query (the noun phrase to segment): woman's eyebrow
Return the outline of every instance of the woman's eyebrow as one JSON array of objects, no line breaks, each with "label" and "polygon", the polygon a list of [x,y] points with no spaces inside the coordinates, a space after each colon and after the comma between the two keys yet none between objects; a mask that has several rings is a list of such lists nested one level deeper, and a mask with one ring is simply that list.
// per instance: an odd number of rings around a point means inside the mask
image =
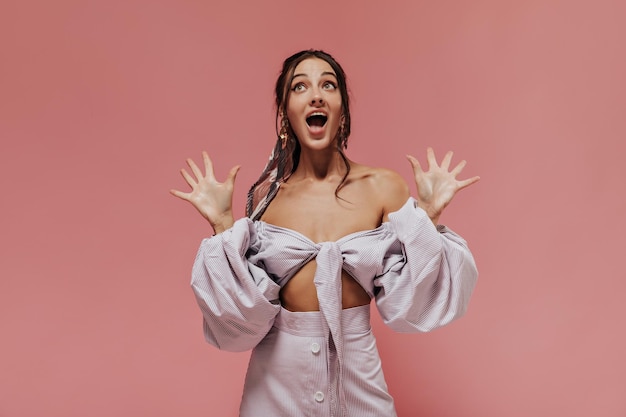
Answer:
[{"label": "woman's eyebrow", "polygon": [[[323,76],[330,75],[336,78],[337,78],[336,74],[334,72],[326,71],[321,74]],[[292,78],[292,80],[296,78],[297,77],[308,77],[308,74],[301,73],[299,74],[294,74]]]}]

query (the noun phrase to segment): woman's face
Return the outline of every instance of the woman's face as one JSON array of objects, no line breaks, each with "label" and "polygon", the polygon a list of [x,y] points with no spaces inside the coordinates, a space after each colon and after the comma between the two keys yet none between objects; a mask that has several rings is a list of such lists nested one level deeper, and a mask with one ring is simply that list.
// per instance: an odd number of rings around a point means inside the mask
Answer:
[{"label": "woman's face", "polygon": [[317,58],[309,58],[302,61],[296,66],[288,97],[287,116],[291,126],[299,141],[302,148],[323,149],[334,144],[341,120],[342,110],[342,97],[338,87],[336,74],[330,65],[324,60]]}]

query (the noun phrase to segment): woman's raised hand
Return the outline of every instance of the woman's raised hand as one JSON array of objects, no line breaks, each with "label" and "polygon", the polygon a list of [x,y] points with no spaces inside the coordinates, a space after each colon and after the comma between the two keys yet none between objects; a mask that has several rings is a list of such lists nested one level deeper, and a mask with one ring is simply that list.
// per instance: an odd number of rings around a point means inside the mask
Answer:
[{"label": "woman's raised hand", "polygon": [[464,180],[455,179],[465,166],[466,162],[462,161],[450,171],[450,164],[453,153],[450,151],[446,153],[440,165],[437,162],[433,149],[429,147],[427,151],[428,171],[424,171],[421,167],[417,159],[411,156],[407,157],[413,168],[418,194],[418,203],[427,213],[434,224],[437,224],[439,217],[445,208],[451,201],[458,191],[471,185],[478,181],[481,178],[477,176]]},{"label": "woman's raised hand", "polygon": [[207,153],[204,150],[202,153],[205,171],[205,175],[190,157],[186,161],[193,174],[193,176],[188,173],[185,169],[181,169],[181,174],[192,190],[186,193],[176,190],[170,190],[171,194],[189,202],[199,211],[201,215],[207,219],[213,228],[215,233],[220,233],[229,228],[233,225],[234,221],[232,210],[232,203],[234,184],[236,176],[240,166],[236,166],[231,169],[225,182],[221,183],[217,181],[215,177],[212,163]]}]

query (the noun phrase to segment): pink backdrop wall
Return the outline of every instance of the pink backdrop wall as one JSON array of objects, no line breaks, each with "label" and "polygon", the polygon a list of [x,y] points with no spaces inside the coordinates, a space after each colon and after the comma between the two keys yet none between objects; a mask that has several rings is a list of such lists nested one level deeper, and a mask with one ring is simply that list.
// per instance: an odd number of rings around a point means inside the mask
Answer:
[{"label": "pink backdrop wall", "polygon": [[423,156],[428,144],[441,153],[450,148],[469,162],[465,175],[482,175],[479,184],[461,193],[441,219],[469,239],[482,274],[467,317],[432,334],[398,335],[374,321],[389,384],[401,416],[470,417],[584,416],[617,417],[626,416],[626,362],[624,246],[626,119],[625,3],[621,1],[391,1],[383,7],[359,1],[273,2],[147,1],[3,1],[0,10],[0,417],[148,416],[235,416],[248,355],[220,352],[203,342],[200,315],[189,287],[190,268],[199,242],[210,230],[192,208],[168,195],[168,189],[184,185],[177,172],[187,157],[209,150],[222,177],[232,165],[242,164],[235,201],[241,216],[245,192],[262,168],[273,142],[272,86],[282,61],[288,54],[310,46],[334,53],[347,71],[353,94],[353,127],[349,155],[358,162],[395,168],[410,181],[407,153]]}]

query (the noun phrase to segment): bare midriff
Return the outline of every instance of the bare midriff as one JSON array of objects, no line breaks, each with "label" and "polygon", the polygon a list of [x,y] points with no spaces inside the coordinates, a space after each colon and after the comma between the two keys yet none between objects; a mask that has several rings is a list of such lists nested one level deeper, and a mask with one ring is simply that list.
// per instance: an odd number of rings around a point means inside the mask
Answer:
[{"label": "bare midriff", "polygon": [[[280,297],[282,306],[286,309],[294,312],[319,311],[319,305],[316,288],[313,280],[317,265],[315,259],[307,264],[296,273],[281,290]],[[342,274],[342,309],[366,305],[370,303],[370,297],[366,292],[350,275],[343,271]]]}]

